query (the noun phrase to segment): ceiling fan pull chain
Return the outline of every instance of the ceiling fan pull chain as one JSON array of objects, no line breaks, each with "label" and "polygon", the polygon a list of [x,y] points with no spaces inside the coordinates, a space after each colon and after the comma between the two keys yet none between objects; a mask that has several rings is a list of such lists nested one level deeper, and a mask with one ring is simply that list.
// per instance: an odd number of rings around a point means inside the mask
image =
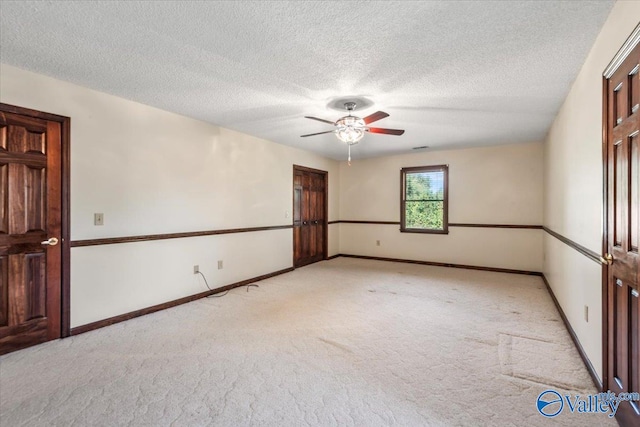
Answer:
[{"label": "ceiling fan pull chain", "polygon": [[348,165],[351,166],[351,156],[350,152],[351,144],[348,144]]}]

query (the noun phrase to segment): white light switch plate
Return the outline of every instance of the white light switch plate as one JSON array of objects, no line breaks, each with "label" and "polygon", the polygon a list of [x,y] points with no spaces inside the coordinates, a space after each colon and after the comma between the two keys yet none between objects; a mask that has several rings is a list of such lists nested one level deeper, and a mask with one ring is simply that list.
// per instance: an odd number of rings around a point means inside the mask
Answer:
[{"label": "white light switch plate", "polygon": [[99,226],[105,225],[104,224],[104,214],[102,213],[94,213],[94,225]]}]

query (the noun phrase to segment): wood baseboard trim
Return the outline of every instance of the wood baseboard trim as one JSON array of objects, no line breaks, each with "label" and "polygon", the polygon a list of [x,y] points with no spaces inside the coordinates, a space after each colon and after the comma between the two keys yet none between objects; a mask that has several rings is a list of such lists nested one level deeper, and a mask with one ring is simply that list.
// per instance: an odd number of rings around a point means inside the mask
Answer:
[{"label": "wood baseboard trim", "polygon": [[572,248],[584,255],[596,263],[601,264],[600,258],[599,254],[577,243],[544,226],[543,229],[544,231],[567,245]]},{"label": "wood baseboard trim", "polygon": [[227,234],[251,232],[286,229],[292,229],[294,225],[290,225],[270,226],[245,228],[225,229],[175,233],[147,235],[131,236],[98,239],[78,240],[72,241],[70,247],[81,247],[102,245],[127,243],[147,241],[197,237]]},{"label": "wood baseboard trim", "polygon": [[589,359],[574,330],[568,320],[553,291],[549,283],[544,274],[540,275],[551,297],[574,344],[591,378],[593,383],[600,392],[602,389],[603,385],[594,367]]},{"label": "wood baseboard trim", "polygon": [[70,335],[77,335],[138,317],[187,303],[219,293],[266,279],[286,273],[295,270],[291,267],[270,273],[241,281],[218,288],[156,305],[94,322],[76,327],[71,329]]},{"label": "wood baseboard trim", "polygon": [[341,256],[340,254],[337,254],[330,256],[325,259],[326,260],[331,260],[337,258]]},{"label": "wood baseboard trim", "polygon": [[479,266],[475,266],[451,263],[446,263],[426,261],[402,259],[381,257],[367,256],[348,254],[339,254],[340,257],[355,258],[373,260],[404,263],[434,266],[467,269],[483,271],[487,271],[504,273],[539,276],[543,276],[541,272],[523,270],[499,268]]}]

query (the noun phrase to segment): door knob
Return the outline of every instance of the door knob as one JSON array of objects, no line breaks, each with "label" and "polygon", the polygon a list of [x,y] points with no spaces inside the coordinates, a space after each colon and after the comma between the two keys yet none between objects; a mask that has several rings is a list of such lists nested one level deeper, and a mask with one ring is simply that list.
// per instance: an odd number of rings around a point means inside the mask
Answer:
[{"label": "door knob", "polygon": [[318,224],[318,221],[315,221],[315,224]]},{"label": "door knob", "polygon": [[605,257],[600,257],[600,262],[603,264],[607,265],[611,265],[612,264],[614,260],[613,256],[609,253],[608,253],[603,256]]},{"label": "door knob", "polygon": [[41,242],[42,245],[54,246],[58,244],[58,239],[54,237],[52,237],[47,240]]}]

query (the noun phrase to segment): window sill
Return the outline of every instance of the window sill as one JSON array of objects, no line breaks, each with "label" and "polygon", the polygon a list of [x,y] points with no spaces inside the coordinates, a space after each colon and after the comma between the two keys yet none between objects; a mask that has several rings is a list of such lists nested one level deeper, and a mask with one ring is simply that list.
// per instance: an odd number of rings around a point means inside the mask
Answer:
[{"label": "window sill", "polygon": [[448,234],[448,229],[446,228],[442,230],[428,229],[407,229],[401,228],[399,232],[408,233],[430,234]]}]

